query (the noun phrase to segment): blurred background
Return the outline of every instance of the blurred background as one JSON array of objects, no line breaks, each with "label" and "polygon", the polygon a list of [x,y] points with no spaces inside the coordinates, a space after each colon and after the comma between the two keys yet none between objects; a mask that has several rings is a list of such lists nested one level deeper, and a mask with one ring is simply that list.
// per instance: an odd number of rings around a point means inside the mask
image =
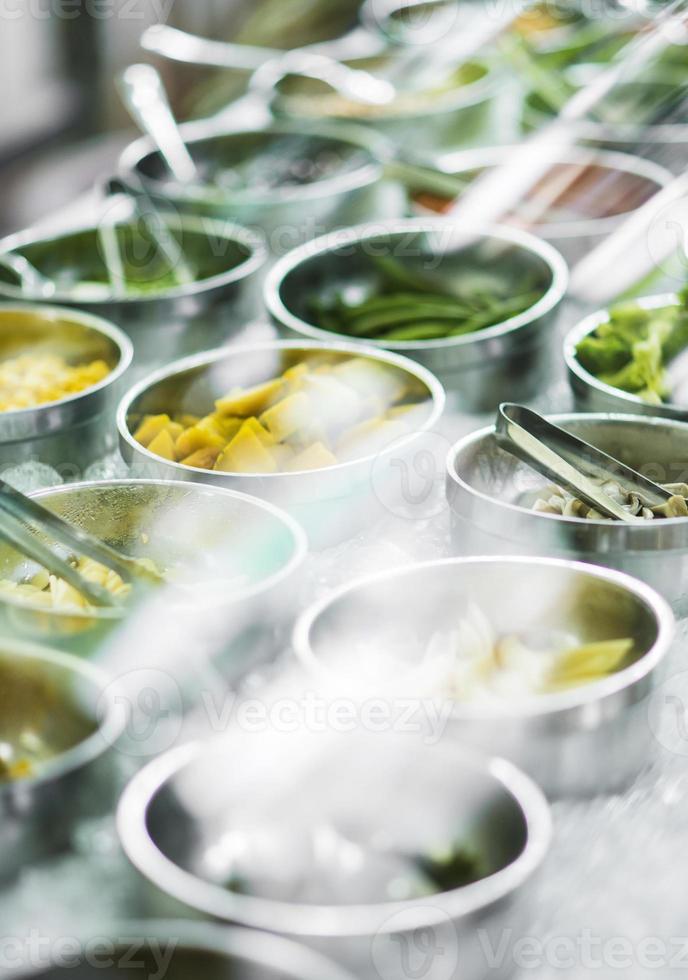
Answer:
[{"label": "blurred background", "polygon": [[[110,172],[119,151],[132,136],[132,127],[111,83],[115,73],[134,61],[146,60],[138,41],[148,25],[161,21],[205,37],[289,48],[307,42],[337,37],[355,22],[360,0],[0,0],[0,79],[3,91],[11,93],[0,109],[0,174],[4,191],[0,200],[0,234],[20,229],[62,206]],[[240,90],[246,77],[230,71],[173,66],[168,61],[159,63],[178,116],[181,120],[206,115]]]}]

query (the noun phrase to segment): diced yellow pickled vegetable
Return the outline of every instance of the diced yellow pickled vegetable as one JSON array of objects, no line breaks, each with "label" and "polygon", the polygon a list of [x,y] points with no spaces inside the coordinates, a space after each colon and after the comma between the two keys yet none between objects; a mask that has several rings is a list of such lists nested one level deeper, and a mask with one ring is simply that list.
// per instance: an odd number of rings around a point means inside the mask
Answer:
[{"label": "diced yellow pickled vegetable", "polygon": [[272,473],[277,471],[277,464],[269,449],[264,445],[250,426],[244,424],[237,434],[218,458],[215,464],[215,470],[226,472]]},{"label": "diced yellow pickled vegetable", "polygon": [[182,433],[177,440],[176,447],[177,456],[182,459],[201,449],[215,448],[222,450],[239,430],[242,424],[242,420],[235,418],[227,418],[223,419],[213,414],[202,419],[194,426]]},{"label": "diced yellow pickled vegetable", "polygon": [[149,451],[165,459],[172,461],[176,461],[175,445],[171,435],[165,428],[150,442],[148,447]]},{"label": "diced yellow pickled vegetable", "polygon": [[266,446],[270,447],[275,445],[275,438],[261,423],[257,418],[251,417],[244,422],[243,425],[248,426],[262,443]]},{"label": "diced yellow pickled vegetable", "polygon": [[389,446],[397,439],[408,433],[407,427],[397,421],[390,421],[384,418],[373,418],[365,421],[353,427],[344,434],[337,444],[337,452],[345,458],[367,455],[381,450]]},{"label": "diced yellow pickled vegetable", "polygon": [[218,413],[224,416],[239,416],[243,417],[256,416],[263,412],[272,398],[277,395],[281,388],[283,383],[281,378],[276,378],[249,389],[235,389],[226,396],[216,401],[215,406]]},{"label": "diced yellow pickled vegetable", "polygon": [[307,375],[309,371],[308,365],[304,360],[288,369],[284,373],[282,377],[290,391],[297,389],[300,383]]},{"label": "diced yellow pickled vegetable", "polygon": [[303,451],[293,457],[287,467],[289,471],[297,471],[318,469],[334,465],[338,462],[336,457],[332,453],[322,442],[316,442]]},{"label": "diced yellow pickled vegetable", "polygon": [[280,401],[261,415],[260,421],[278,442],[283,441],[293,434],[306,429],[314,418],[313,410],[308,396],[300,391]]},{"label": "diced yellow pickled vegetable", "polygon": [[634,644],[631,638],[620,639],[587,644],[566,652],[561,656],[553,670],[550,680],[550,685],[555,688],[584,684],[603,677],[618,670],[627,656],[633,648]]},{"label": "diced yellow pickled vegetable", "polygon": [[199,416],[187,413],[182,413],[174,416],[174,421],[180,424],[184,429],[189,428],[197,424],[202,419]]},{"label": "diced yellow pickled vegetable", "polygon": [[214,465],[221,451],[220,447],[205,447],[197,450],[187,457],[180,461],[185,465],[201,469],[213,469]]},{"label": "diced yellow pickled vegetable", "polygon": [[352,425],[361,418],[363,400],[358,392],[330,374],[310,375],[303,380],[303,392],[310,398],[311,414],[325,429],[339,431]]},{"label": "diced yellow pickled vegetable", "polygon": [[404,376],[394,368],[375,361],[360,357],[354,357],[335,366],[332,371],[338,379],[356,390],[363,395],[379,397],[383,402],[389,404],[400,400],[408,390],[408,386]]},{"label": "diced yellow pickled vegetable", "polygon": [[146,415],[143,420],[135,432],[134,437],[142,446],[147,447],[157,435],[171,424],[171,420],[168,414]]},{"label": "diced yellow pickled vegetable", "polygon": [[287,444],[283,444],[275,443],[270,450],[279,470],[283,470],[287,468],[288,464],[293,460],[296,454],[294,449]]}]

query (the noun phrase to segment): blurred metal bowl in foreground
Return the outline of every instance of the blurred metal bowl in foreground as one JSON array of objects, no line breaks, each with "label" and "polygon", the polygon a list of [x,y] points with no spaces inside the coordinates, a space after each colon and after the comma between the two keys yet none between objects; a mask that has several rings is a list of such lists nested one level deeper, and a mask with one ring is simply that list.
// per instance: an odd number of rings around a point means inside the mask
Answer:
[{"label": "blurred metal bowl in foreground", "polygon": [[[180,482],[123,480],[69,485],[37,492],[34,499],[71,523],[90,532],[125,553],[150,560],[180,588],[169,600],[164,585],[150,594],[152,599],[172,604],[166,615],[162,604],[153,623],[141,619],[140,626],[152,630],[148,640],[135,639],[137,667],[165,666],[175,673],[179,666],[171,655],[171,640],[164,641],[165,629],[179,635],[186,620],[197,625],[190,639],[194,639],[199,670],[209,654],[202,647],[208,629],[216,629],[224,663],[233,679],[273,653],[281,625],[289,614],[289,601],[295,576],[306,554],[305,534],[291,517],[266,502],[226,489]],[[0,589],[0,629],[6,633],[40,639],[84,655],[94,655],[110,636],[117,667],[118,632],[136,604],[134,597],[120,608],[55,608]],[[8,545],[0,543],[0,580],[25,581],[39,568]],[[193,662],[184,654],[189,672],[193,677]],[[166,665],[165,648],[171,659]]]},{"label": "blurred metal bowl in foreground", "polygon": [[25,355],[57,355],[73,366],[102,360],[109,366],[109,372],[103,380],[77,393],[33,407],[0,412],[0,465],[7,467],[37,461],[52,466],[67,480],[78,478],[86,467],[115,447],[110,427],[110,415],[121,393],[122,380],[132,362],[132,346],[125,334],[110,322],[99,317],[62,307],[19,303],[0,303],[0,358],[4,360]]},{"label": "blurred metal bowl in foreground", "polygon": [[112,750],[122,731],[124,719],[116,703],[116,689],[102,671],[67,654],[4,639],[0,643],[0,743],[2,759],[0,766],[0,877],[8,876],[68,843],[76,822],[88,816],[105,815],[112,804],[115,790]]},{"label": "blurred metal bowl in foreground", "polygon": [[459,229],[450,221],[439,218],[373,223],[326,235],[291,252],[274,266],[265,283],[265,302],[274,321],[284,330],[321,341],[344,336],[319,327],[312,302],[330,298],[346,288],[366,296],[380,289],[385,273],[378,260],[393,259],[405,275],[429,277],[450,294],[458,274],[513,278],[513,288],[527,278],[537,280],[540,297],[528,310],[493,326],[447,339],[383,341],[358,338],[363,342],[409,356],[435,373],[461,409],[487,412],[505,399],[523,400],[535,394],[550,374],[550,356],[555,342],[554,317],[567,289],[568,274],[566,264],[555,248],[533,236],[504,226],[487,229]]},{"label": "blurred metal bowl in foreground", "polygon": [[[347,792],[322,792],[314,808],[300,807],[299,800],[267,813],[259,795],[229,803],[247,774],[243,768],[237,785],[231,740],[189,744],[157,758],[138,774],[125,791],[118,812],[118,828],[126,854],[148,882],[151,906],[174,904],[214,918],[300,938],[349,968],[361,980],[403,976],[411,943],[420,930],[430,939],[424,974],[431,979],[446,977],[448,963],[464,980],[482,980],[488,971],[501,978],[513,971],[509,950],[526,926],[528,907],[525,890],[547,853],[551,830],[547,803],[534,785],[507,762],[469,757],[447,742],[431,746],[405,742],[403,754],[391,757],[384,735],[365,739],[363,755],[352,750],[351,736],[329,763],[330,773]],[[303,842],[298,830],[299,817],[305,817],[308,838],[321,811],[336,840],[351,840],[346,852],[368,855],[355,869],[335,865],[323,879],[335,894],[346,880],[352,888],[338,903],[295,902],[246,891],[248,883],[231,890],[232,844],[249,836],[254,844],[273,844],[273,875],[284,883],[296,867],[300,884],[307,883],[309,873],[298,860]],[[356,890],[370,893],[365,861],[392,851],[410,857],[452,851],[460,840],[479,862],[480,878],[460,887],[438,886],[438,893],[407,901],[356,899]],[[504,953],[501,968],[485,962],[491,945]],[[394,779],[395,828],[389,826],[390,771]],[[310,762],[299,758],[298,736],[290,757],[296,767]],[[199,806],[199,786],[213,785]],[[326,740],[321,763],[328,767],[327,736],[314,736]],[[310,769],[312,779],[324,771]],[[253,809],[257,824],[250,823]]]},{"label": "blurred metal bowl in foreground", "polygon": [[[462,743],[510,758],[552,795],[597,793],[624,786],[646,761],[652,741],[645,701],[673,637],[673,616],[663,600],[648,587],[626,576],[582,564],[552,559],[493,558],[442,560],[408,567],[354,582],[314,605],[296,624],[294,648],[306,667],[346,695],[355,683],[371,697],[431,696],[452,707],[447,733]],[[451,631],[460,631],[476,609],[486,618],[496,640],[515,635],[527,646],[528,637],[540,638],[537,649],[554,637],[571,637],[570,646],[628,637],[634,641],[628,666],[604,678],[565,690],[535,695],[509,689],[511,696],[480,703],[453,699],[450,668],[444,670],[442,657],[451,655]],[[464,626],[462,650],[470,645]]]}]

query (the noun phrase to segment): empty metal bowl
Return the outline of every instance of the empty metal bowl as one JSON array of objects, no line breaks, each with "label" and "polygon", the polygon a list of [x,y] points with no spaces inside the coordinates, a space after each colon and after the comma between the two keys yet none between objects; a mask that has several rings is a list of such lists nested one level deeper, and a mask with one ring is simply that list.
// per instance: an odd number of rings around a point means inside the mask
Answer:
[{"label": "empty metal bowl", "polygon": [[[514,219],[514,223],[521,223],[558,249],[571,266],[594,248],[620,224],[671,180],[671,173],[654,162],[629,154],[571,147],[562,149],[557,161],[543,179],[536,185],[523,209]],[[485,171],[507,163],[515,147],[502,146],[448,153],[437,158],[436,165],[442,171],[465,179],[467,186]],[[450,201],[420,192],[414,196],[414,209],[418,214],[439,213],[450,205]],[[535,223],[529,219],[533,206],[538,206],[538,198],[544,201],[545,211]],[[555,203],[546,204],[550,188],[564,185]]]},{"label": "empty metal bowl", "polygon": [[[333,686],[339,677],[339,688],[346,697],[355,672],[367,698],[433,697],[451,708],[446,735],[490,753],[499,753],[523,768],[549,795],[589,794],[621,788],[641,769],[654,740],[646,715],[646,700],[673,637],[673,617],[666,603],[646,585],[618,573],[564,560],[494,558],[444,560],[415,565],[354,582],[314,605],[296,624],[293,647],[308,670]],[[561,631],[582,643],[629,637],[633,639],[632,664],[614,674],[580,688],[486,705],[455,701],[427,661],[440,654],[441,635],[459,629],[468,609],[475,606],[486,616],[497,636],[542,636]],[[376,661],[383,660],[384,670],[376,677]]]},{"label": "empty metal bowl", "polygon": [[[454,549],[461,554],[540,554],[576,558],[624,571],[651,585],[677,608],[685,603],[688,592],[688,521],[678,518],[657,520],[635,525],[611,521],[595,521],[538,513],[531,509],[536,490],[547,486],[546,479],[498,447],[492,426],[470,435],[453,446],[448,458],[447,494],[452,514]],[[688,425],[678,422],[619,415],[566,415],[553,415],[551,420],[588,442],[633,467],[660,483],[683,482],[688,473]]]},{"label": "empty metal bowl", "polygon": [[[383,183],[384,161],[390,150],[384,140],[360,126],[323,124],[309,127],[302,123],[283,122],[257,129],[227,129],[212,120],[184,124],[179,128],[192,156],[202,174],[208,174],[208,183],[183,187],[172,180],[162,160],[146,139],[139,139],[125,150],[119,162],[120,177],[135,192],[141,186],[159,203],[169,202],[181,211],[234,221],[261,231],[267,239],[271,254],[281,254],[309,239],[347,223],[369,217],[395,216],[403,212],[403,191]],[[263,158],[257,172],[249,173],[246,187],[242,182],[242,174],[254,158]]]},{"label": "empty metal bowl", "polygon": [[514,278],[514,288],[525,275],[537,277],[543,296],[529,310],[492,327],[450,339],[388,342],[365,340],[368,344],[387,348],[420,362],[438,376],[460,408],[475,411],[489,411],[505,399],[524,400],[536,393],[550,372],[550,355],[556,336],[552,323],[566,290],[568,278],[566,262],[554,248],[532,235],[509,228],[459,229],[446,219],[413,219],[404,221],[373,223],[326,235],[293,251],[274,266],[265,282],[265,304],[276,323],[287,332],[322,340],[341,336],[319,327],[311,307],[312,300],[335,296],[342,288],[358,286],[365,295],[384,279],[375,261],[378,257],[394,258],[405,271],[422,275],[450,286],[457,273],[469,269],[494,276],[496,269]]},{"label": "empty metal bowl", "polygon": [[[121,452],[135,475],[185,480],[242,490],[277,504],[296,517],[308,533],[312,544],[321,546],[345,539],[375,518],[399,489],[399,468],[410,453],[420,451],[425,434],[432,431],[444,408],[444,390],[432,374],[408,359],[360,345],[301,341],[276,341],[243,347],[224,348],[179,361],[139,382],[122,398],[117,415]],[[140,444],[132,435],[144,415],[186,413],[203,416],[214,409],[214,401],[235,387],[250,387],[275,377],[307,356],[317,353],[366,358],[406,375],[409,382],[423,393],[413,430],[377,453],[316,470],[262,474],[220,472],[196,468],[159,457]]]},{"label": "empty metal bowl", "polygon": [[[568,378],[575,399],[576,407],[583,411],[631,413],[646,416],[684,421],[688,421],[688,407],[668,402],[657,405],[646,402],[638,396],[607,384],[586,370],[579,361],[576,352],[579,343],[602,324],[608,322],[610,313],[606,310],[599,310],[586,317],[567,334],[564,343],[564,355]],[[647,311],[678,304],[678,297],[674,294],[661,294],[632,301]]]},{"label": "empty metal bowl", "polygon": [[115,790],[112,748],[121,733],[124,719],[116,704],[116,690],[105,673],[75,657],[38,646],[3,640],[0,646],[0,877],[8,876],[68,843],[76,821],[88,816],[104,815],[112,804]]},{"label": "empty metal bowl", "polygon": [[66,479],[77,479],[84,469],[114,446],[113,435],[109,430],[109,415],[121,393],[122,380],[132,361],[132,347],[128,338],[113,324],[98,317],[61,307],[32,305],[20,303],[0,303],[0,358],[4,360],[26,354],[57,354],[73,365],[103,359],[111,371],[102,381],[79,393],[31,408],[0,412],[0,465],[6,468],[34,460],[51,465]]},{"label": "empty metal bowl", "polygon": [[106,980],[135,980],[142,977],[170,980],[187,980],[201,975],[209,980],[338,980],[352,980],[351,976],[338,966],[304,947],[275,936],[248,930],[180,920],[118,921],[92,935],[86,934],[82,926],[74,955],[70,952],[68,965],[58,956],[54,964],[49,954],[45,963],[26,963],[25,969],[12,974],[34,980],[63,980],[68,976],[78,980],[88,980],[96,971]]},{"label": "empty metal bowl", "polygon": [[[195,215],[167,215],[165,219],[197,281],[177,286],[169,266],[142,219],[117,223],[119,256],[136,289],[120,296],[121,281],[110,279],[101,230],[116,213],[102,217],[101,225],[91,224],[57,234],[44,234],[31,229],[0,240],[0,253],[12,252],[25,257],[42,275],[55,282],[54,301],[109,318],[119,325],[133,341],[136,368],[156,366],[172,358],[219,345],[238,331],[248,317],[256,313],[259,302],[257,275],[267,257],[263,241],[252,232],[228,222],[217,222]],[[23,288],[17,276],[0,266],[0,297],[39,302],[42,297]]]},{"label": "empty metal bowl", "polygon": [[[217,919],[300,938],[342,964],[361,980],[404,976],[413,939],[421,933],[428,943],[425,977],[446,978],[449,963],[464,980],[482,980],[487,975],[506,976],[485,963],[487,943],[506,938],[504,962],[508,973],[511,944],[523,935],[529,911],[524,890],[547,853],[551,830],[547,804],[534,784],[506,762],[471,757],[446,741],[433,746],[407,745],[403,781],[395,787],[403,803],[393,836],[389,837],[388,802],[370,780],[391,762],[384,736],[373,737],[361,768],[369,791],[360,794],[355,773],[349,771],[350,759],[343,760],[342,771],[350,777],[351,803],[333,804],[332,825],[347,834],[346,815],[355,810],[357,840],[374,849],[397,844],[409,855],[425,853],[431,838],[440,849],[466,841],[479,861],[481,880],[414,900],[357,904],[354,896],[344,904],[298,904],[228,889],[221,869],[235,832],[242,832],[232,808],[223,803],[234,764],[231,742],[225,739],[181,746],[147,765],[127,787],[118,809],[118,829],[126,854],[150,885],[150,908],[170,902]],[[263,839],[289,831],[288,813],[261,812]],[[210,780],[214,788],[199,806],[198,787]]]},{"label": "empty metal bowl", "polygon": [[387,105],[364,105],[350,102],[313,79],[287,77],[278,86],[271,105],[275,114],[300,119],[356,122],[369,125],[401,147],[410,141],[429,149],[475,143],[488,128],[496,94],[499,90],[499,78],[494,67],[486,63],[474,62],[448,64],[443,78],[434,80],[431,88],[420,89],[412,83],[406,88],[403,83],[403,60],[409,58],[408,49],[346,62],[351,67],[384,77],[387,70],[397,81],[397,96]]},{"label": "empty metal bowl", "polygon": [[[153,560],[157,568],[180,581],[199,583],[189,602],[189,616],[203,626],[209,621],[203,607],[228,610],[220,626],[226,633],[223,657],[232,676],[240,674],[265,656],[275,640],[281,620],[288,612],[289,589],[306,553],[305,534],[292,518],[266,502],[227,489],[179,482],[122,480],[74,484],[41,491],[32,496],[42,505],[126,553]],[[93,655],[127,618],[128,608],[59,609],[17,596],[0,588],[0,630],[6,634],[38,638],[80,654]],[[7,544],[0,543],[0,580],[20,581],[28,579],[39,568]],[[179,611],[181,597],[173,603]]]}]

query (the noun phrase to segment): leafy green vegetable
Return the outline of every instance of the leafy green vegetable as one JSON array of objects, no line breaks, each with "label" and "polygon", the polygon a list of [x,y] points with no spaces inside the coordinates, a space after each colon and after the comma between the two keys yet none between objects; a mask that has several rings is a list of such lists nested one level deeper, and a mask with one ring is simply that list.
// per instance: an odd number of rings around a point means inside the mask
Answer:
[{"label": "leafy green vegetable", "polygon": [[611,386],[637,395],[650,404],[660,404],[671,397],[666,378],[666,366],[688,346],[688,290],[683,290],[678,305],[649,310],[635,303],[627,303],[611,309],[609,320],[579,342],[576,351],[577,357],[582,366],[601,381]]}]

